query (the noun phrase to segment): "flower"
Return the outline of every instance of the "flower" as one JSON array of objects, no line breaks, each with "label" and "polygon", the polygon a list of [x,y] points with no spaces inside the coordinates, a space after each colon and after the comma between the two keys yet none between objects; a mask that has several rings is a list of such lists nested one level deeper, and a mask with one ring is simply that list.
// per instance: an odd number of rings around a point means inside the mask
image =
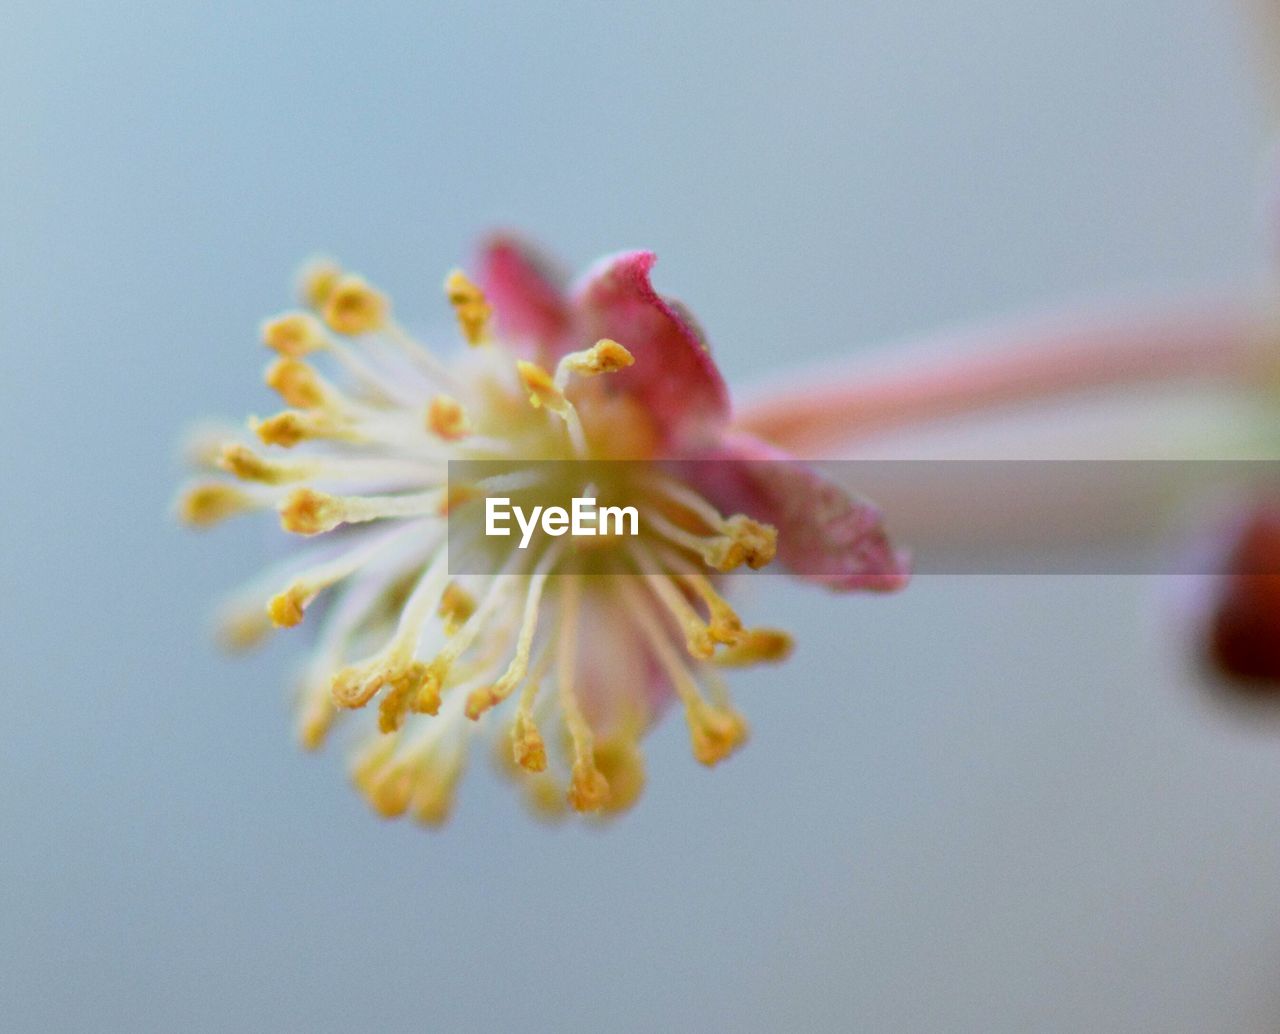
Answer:
[{"label": "flower", "polygon": [[[501,731],[501,761],[539,812],[616,813],[633,805],[646,781],[639,741],[670,704],[680,705],[697,760],[714,766],[745,742],[748,727],[728,696],[723,668],[782,661],[792,642],[782,630],[746,627],[721,593],[727,572],[780,564],[835,589],[896,590],[907,580],[906,559],[890,546],[878,512],[755,438],[730,429],[728,392],[691,314],[651,287],[652,253],[637,250],[603,259],[570,290],[549,262],[505,235],[483,246],[475,280],[456,270],[444,283],[467,349],[447,362],[402,329],[387,298],[362,278],[325,261],[306,268],[299,285],[306,308],[264,323],[262,340],[276,354],[265,379],[290,408],[248,424],[252,433],[199,443],[195,462],[212,474],[187,488],[179,507],[187,522],[201,527],[238,514],[275,509],[285,531],[316,539],[244,590],[228,609],[224,635],[237,646],[317,616],[318,638],[297,694],[300,737],[307,748],[319,747],[335,724],[358,716],[353,780],[379,814],[436,823],[447,817],[474,735]],[[583,489],[576,464],[619,461],[607,490],[646,516],[638,538],[609,537],[591,548],[543,533],[528,550],[503,546],[486,574],[450,571],[449,544],[480,533],[458,515],[498,481],[450,477],[449,461],[554,461],[537,472],[541,487],[564,493]]]}]

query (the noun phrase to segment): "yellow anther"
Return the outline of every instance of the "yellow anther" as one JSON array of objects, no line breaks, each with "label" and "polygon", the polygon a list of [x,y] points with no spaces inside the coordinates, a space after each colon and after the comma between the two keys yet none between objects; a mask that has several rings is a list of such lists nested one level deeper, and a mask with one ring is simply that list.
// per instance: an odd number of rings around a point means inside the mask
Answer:
[{"label": "yellow anther", "polygon": [[413,780],[412,773],[402,765],[389,765],[373,782],[367,794],[367,798],[374,809],[381,817],[388,818],[400,817],[407,811],[413,793]]},{"label": "yellow anther", "polygon": [[686,706],[686,716],[691,738],[692,751],[696,760],[705,765],[712,766],[728,757],[747,740],[748,730],[745,720],[735,712],[719,709],[702,702]]},{"label": "yellow anther", "polygon": [[684,623],[686,649],[691,656],[703,660],[712,658],[715,651],[715,641],[707,626],[696,620]]},{"label": "yellow anther", "polygon": [[517,360],[517,371],[528,395],[530,404],[535,408],[543,406],[553,412],[562,414],[568,410],[568,403],[562,391],[557,387],[553,378],[546,370],[534,363],[526,360]]},{"label": "yellow anther", "polygon": [[700,550],[707,564],[717,571],[728,573],[745,564],[754,570],[768,565],[775,558],[777,545],[777,532],[775,528],[740,514],[728,518],[724,523],[723,534],[705,540]]},{"label": "yellow anther", "polygon": [[191,526],[199,528],[209,527],[229,518],[253,509],[257,506],[257,500],[233,485],[217,482],[210,482],[191,487],[180,499],[178,510],[180,519]]},{"label": "yellow anther", "polygon": [[385,661],[378,657],[366,663],[347,666],[333,673],[330,686],[331,696],[336,706],[346,709],[362,708],[392,678],[392,673]]},{"label": "yellow anther", "polygon": [[353,758],[350,772],[352,780],[363,791],[384,767],[393,754],[396,746],[395,739],[390,737],[379,737],[368,742]]},{"label": "yellow anther", "polygon": [[[403,701],[405,707],[416,711],[423,710],[432,715],[437,711],[418,707],[421,695],[429,686],[433,677],[431,666],[412,659],[400,659],[377,656],[363,663],[349,666],[340,670],[333,675],[330,688],[333,701],[338,707],[353,709],[363,707],[385,686],[389,696],[393,695]],[[435,690],[438,702],[438,681]]]},{"label": "yellow anther", "polygon": [[267,612],[273,624],[277,627],[294,627],[302,622],[306,606],[314,596],[303,586],[291,586],[269,600]]},{"label": "yellow anther", "polygon": [[331,530],[344,520],[344,510],[341,500],[305,487],[291,491],[279,505],[280,522],[284,530],[303,535],[316,535]]},{"label": "yellow anther", "polygon": [[415,673],[415,692],[410,701],[410,707],[414,712],[434,716],[438,713],[441,704],[444,682],[449,673],[450,663],[447,658],[437,657],[428,664],[421,666],[421,671]]},{"label": "yellow anther", "polygon": [[266,483],[274,483],[274,472],[271,465],[256,454],[246,446],[237,444],[226,444],[216,460],[217,466],[241,479]]},{"label": "yellow anther", "polygon": [[312,435],[302,414],[290,411],[286,411],[263,420],[251,422],[251,426],[264,444],[273,445],[290,448]]},{"label": "yellow anther", "polygon": [[775,558],[777,547],[777,528],[755,520],[742,514],[728,517],[726,531],[742,549],[746,564],[755,571],[767,565]]},{"label": "yellow anther", "polygon": [[417,779],[410,806],[414,819],[428,826],[439,826],[446,822],[451,814],[457,782],[461,773],[461,762],[455,757],[447,761],[434,763],[428,762],[424,763]]},{"label": "yellow anther", "polygon": [[265,484],[276,485],[305,479],[311,476],[311,471],[306,465],[286,467],[263,459],[246,446],[238,444],[226,444],[216,462],[218,467],[241,479]]},{"label": "yellow anther", "polygon": [[718,644],[729,645],[736,643],[743,634],[743,630],[740,618],[728,605],[721,601],[722,607],[713,607],[708,629],[709,634]]},{"label": "yellow anther", "polygon": [[322,380],[310,366],[296,358],[282,357],[272,364],[264,374],[267,386],[278,392],[287,404],[304,410],[318,408],[326,402],[326,393]]},{"label": "yellow anther", "polygon": [[547,766],[547,757],[544,741],[533,717],[522,710],[517,713],[511,732],[512,752],[515,763],[528,772],[543,772]]},{"label": "yellow anther", "polygon": [[[661,574],[646,576],[646,580],[657,597],[679,625],[685,636],[686,649],[690,655],[703,660],[713,657],[717,641],[708,625],[697,613],[687,598],[670,577]],[[641,547],[637,547],[637,556],[641,558],[642,564],[650,564],[651,558]]]},{"label": "yellow anther", "polygon": [[592,758],[580,757],[573,762],[570,785],[566,797],[569,804],[579,812],[597,811],[605,806],[609,799],[610,791],[609,783]]},{"label": "yellow anther", "polygon": [[444,630],[446,635],[451,636],[471,617],[476,607],[476,600],[456,582],[450,582],[443,592],[437,613],[445,622]]},{"label": "yellow anther", "polygon": [[314,316],[306,313],[287,313],[265,322],[262,326],[262,339],[266,346],[284,356],[298,358],[327,347],[328,343],[323,326]]},{"label": "yellow anther", "polygon": [[251,419],[249,425],[264,444],[290,448],[305,440],[318,439],[353,442],[364,441],[362,435],[346,422],[334,415],[331,410],[287,410],[265,419]]},{"label": "yellow anther", "polygon": [[601,339],[591,348],[567,355],[559,362],[558,373],[562,371],[566,374],[570,372],[585,376],[616,372],[631,366],[635,361],[634,356],[624,347],[612,339]]},{"label": "yellow anther", "polygon": [[567,813],[565,796],[554,778],[545,772],[526,777],[524,784],[527,805],[535,818],[548,823],[558,822],[564,819]]},{"label": "yellow anther", "polygon": [[263,420],[251,421],[251,427],[264,444],[291,448],[303,440],[317,436],[315,422],[305,414],[293,411],[285,411]]},{"label": "yellow anther", "polygon": [[197,469],[210,469],[216,467],[227,440],[229,428],[208,426],[188,433],[182,444],[182,459],[187,466]]},{"label": "yellow anther", "polygon": [[594,752],[595,763],[608,783],[609,794],[604,806],[605,811],[616,814],[626,811],[636,803],[643,791],[646,779],[644,761],[633,733],[616,733],[606,741],[596,745]]},{"label": "yellow anther", "polygon": [[383,695],[379,703],[378,729],[385,734],[394,732],[398,730],[410,708],[424,665],[418,664],[410,666],[404,677],[395,681]]},{"label": "yellow anther", "polygon": [[460,270],[454,269],[446,278],[444,288],[447,298],[453,307],[465,340],[472,346],[480,344],[487,338],[487,325],[493,311],[481,289]]},{"label": "yellow anther", "polygon": [[340,277],[334,284],[324,303],[323,316],[325,322],[333,331],[346,335],[359,335],[379,329],[385,324],[389,306],[386,297],[371,286],[361,277],[348,274]]},{"label": "yellow anther", "polygon": [[495,706],[506,698],[495,686],[486,686],[474,689],[468,695],[465,705],[465,713],[468,718],[474,721],[479,719],[484,712]]},{"label": "yellow anther", "polygon": [[384,817],[394,817],[404,813],[408,806],[413,788],[412,772],[408,766],[394,757],[398,742],[398,736],[380,736],[372,741],[366,749],[358,756],[352,769],[352,780],[376,811]]},{"label": "yellow anther", "polygon": [[741,621],[738,615],[718,593],[706,577],[698,574],[683,575],[683,580],[695,591],[707,606],[710,614],[708,633],[715,642],[721,644],[733,644],[742,636],[743,632]]},{"label": "yellow anther", "polygon": [[297,279],[298,293],[303,302],[317,311],[323,308],[343,274],[341,269],[332,259],[318,258],[307,263],[300,272]]},{"label": "yellow anther", "polygon": [[297,733],[299,741],[303,748],[309,751],[317,750],[322,746],[335,716],[335,710],[330,700],[324,697],[310,696],[302,706],[297,720]]},{"label": "yellow anther", "polygon": [[440,394],[433,397],[427,407],[426,422],[427,429],[441,439],[448,441],[456,441],[466,436],[470,431],[470,424],[464,407],[455,399],[448,395]]},{"label": "yellow anther", "polygon": [[794,643],[790,635],[781,630],[765,628],[745,630],[739,639],[716,656],[714,660],[719,665],[730,667],[745,666],[761,663],[776,663],[785,660],[792,651]]},{"label": "yellow anther", "polygon": [[734,571],[746,561],[747,557],[746,551],[740,543],[733,539],[726,536],[720,536],[709,541],[702,551],[704,559],[709,566],[718,572],[727,573]]},{"label": "yellow anther", "polygon": [[235,652],[245,651],[254,647],[263,641],[275,628],[260,603],[253,606],[235,605],[227,610],[219,617],[217,625],[217,639],[224,649]]}]

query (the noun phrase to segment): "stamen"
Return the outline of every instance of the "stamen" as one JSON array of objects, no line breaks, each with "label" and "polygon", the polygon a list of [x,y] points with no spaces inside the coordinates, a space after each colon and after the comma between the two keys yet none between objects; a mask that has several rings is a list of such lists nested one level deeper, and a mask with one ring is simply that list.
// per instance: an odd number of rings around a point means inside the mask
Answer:
[{"label": "stamen", "polygon": [[247,651],[259,645],[275,628],[269,617],[264,611],[260,597],[255,596],[252,601],[234,600],[224,606],[216,620],[217,639],[224,649],[235,652]]},{"label": "stamen", "polygon": [[454,309],[465,340],[473,347],[483,343],[487,338],[487,326],[492,314],[492,309],[480,288],[460,270],[454,269],[446,278],[444,287],[447,298]]},{"label": "stamen", "polygon": [[[380,605],[384,605],[396,594],[397,583],[402,580],[402,566],[383,564],[346,585],[325,616],[318,638],[315,658],[303,683],[297,718],[298,736],[305,749],[312,750],[319,747],[338,712],[330,687],[333,672],[339,668],[359,628],[364,627]],[[403,558],[410,564],[417,560],[416,551]],[[432,540],[427,537],[428,549]]]},{"label": "stamen", "polygon": [[318,479],[352,482],[374,482],[403,481],[415,484],[429,483],[441,480],[447,472],[441,465],[428,460],[388,460],[364,456],[341,457],[321,455],[278,460],[268,460],[247,447],[237,443],[224,444],[214,466],[240,479],[267,485],[279,485]]},{"label": "stamen", "polygon": [[351,773],[352,781],[365,796],[378,813],[384,817],[394,817],[401,814],[407,809],[411,788],[407,773],[392,766],[392,760],[398,746],[397,737],[382,736],[370,740],[366,748],[357,755],[353,763]]},{"label": "stamen", "polygon": [[606,373],[614,373],[631,366],[635,361],[634,356],[624,347],[617,342],[610,339],[601,339],[589,349],[567,354],[558,363],[554,383],[556,388],[563,392],[571,375],[590,376]]},{"label": "stamen", "polygon": [[456,793],[456,788],[462,774],[464,755],[460,749],[441,748],[447,750],[446,756],[421,766],[410,805],[414,818],[423,824],[434,827],[444,824],[450,816]]},{"label": "stamen", "polygon": [[[723,571],[729,570],[744,562],[754,570],[770,564],[776,553],[777,530],[773,527],[741,514],[724,517],[703,497],[687,486],[666,477],[655,477],[648,480],[649,487],[698,518],[710,529],[718,532],[729,541],[711,546],[710,566]],[[708,543],[716,540],[702,539],[655,513],[667,537],[701,554],[705,554]]]},{"label": "stamen", "polygon": [[346,274],[339,277],[333,284],[323,304],[322,313],[325,323],[335,332],[349,336],[365,334],[382,328],[386,323],[389,310],[388,300],[361,277],[353,274]]},{"label": "stamen", "polygon": [[276,627],[292,627],[301,623],[306,609],[320,593],[346,578],[367,564],[387,547],[402,540],[410,533],[419,534],[419,527],[395,527],[391,532],[377,535],[329,561],[317,565],[298,574],[285,589],[271,598],[267,606],[267,613]]},{"label": "stamen", "polygon": [[594,752],[595,763],[609,784],[609,796],[603,808],[608,812],[616,815],[631,808],[642,794],[646,780],[644,760],[638,744],[638,730],[627,724],[596,745]]},{"label": "stamen", "polygon": [[265,383],[279,394],[288,405],[305,410],[316,409],[336,400],[336,392],[309,366],[297,358],[283,357],[272,364],[265,373]]},{"label": "stamen", "polygon": [[523,780],[525,802],[534,818],[545,823],[552,824],[562,822],[568,813],[565,796],[557,782],[548,772],[532,773]]},{"label": "stamen", "polygon": [[743,627],[739,616],[717,591],[706,576],[695,573],[681,574],[681,579],[695,591],[707,606],[710,614],[708,629],[711,638],[721,644],[735,644],[743,635]]},{"label": "stamen", "polygon": [[682,662],[668,637],[661,627],[648,602],[625,578],[618,587],[632,602],[631,610],[683,704],[694,756],[701,763],[711,766],[726,758],[745,741],[747,733],[746,722],[726,705],[717,707],[710,704],[702,697],[695,679]]},{"label": "stamen", "polygon": [[737,641],[712,659],[717,665],[725,667],[740,667],[763,663],[778,663],[788,658],[794,646],[792,638],[784,631],[770,628],[746,629]]},{"label": "stamen", "polygon": [[304,265],[298,274],[297,287],[300,299],[311,308],[318,311],[323,308],[343,274],[341,268],[332,259],[321,257],[313,259]]},{"label": "stamen", "polygon": [[286,410],[263,420],[251,418],[249,426],[264,444],[292,448],[302,441],[312,439],[325,439],[349,442],[359,442],[365,439],[348,424],[340,421],[327,411],[308,411]]},{"label": "stamen", "polygon": [[181,496],[178,506],[178,516],[184,523],[197,528],[208,528],[229,518],[261,508],[265,504],[262,499],[233,485],[221,482],[209,482],[192,486]]},{"label": "stamen", "polygon": [[221,469],[218,461],[227,443],[238,440],[242,429],[241,425],[237,424],[209,422],[190,430],[184,435],[181,445],[181,456],[185,465],[201,471],[211,472]]},{"label": "stamen", "polygon": [[502,571],[492,579],[488,589],[475,610],[449,640],[428,666],[426,676],[412,705],[414,710],[435,713],[445,681],[457,660],[471,645],[506,590],[512,573],[511,568],[523,560],[513,551]]},{"label": "stamen", "polygon": [[444,632],[446,636],[453,636],[475,612],[476,604],[475,598],[456,582],[450,582],[445,588],[436,615],[445,620]]},{"label": "stamen", "polygon": [[527,672],[530,654],[537,625],[538,611],[546,579],[562,553],[561,543],[557,542],[548,549],[530,576],[515,654],[504,674],[491,686],[476,689],[468,697],[465,712],[468,718],[476,720],[486,711],[503,702],[518,685]]},{"label": "stamen", "polygon": [[747,564],[752,570],[757,570],[769,565],[776,555],[777,545],[777,528],[755,520],[745,515],[738,514],[730,517],[727,522],[727,534],[744,550]]},{"label": "stamen", "polygon": [[747,741],[750,731],[747,721],[736,711],[722,707],[708,707],[689,718],[693,754],[696,760],[710,767],[729,757]]},{"label": "stamen", "polygon": [[565,577],[563,626],[557,645],[557,674],[559,682],[560,702],[566,727],[570,735],[574,757],[567,800],[574,809],[581,812],[598,810],[608,801],[609,783],[596,766],[594,758],[594,736],[583,714],[574,690],[574,683],[580,596],[580,579],[574,575]]},{"label": "stamen", "polygon": [[517,360],[517,370],[531,405],[535,408],[545,407],[552,412],[562,415],[570,405],[551,375],[543,368],[537,364],[526,360]]},{"label": "stamen", "polygon": [[421,516],[437,513],[448,496],[443,488],[401,495],[367,496],[331,496],[306,487],[291,491],[278,506],[283,530],[308,536],[327,532],[341,524],[361,523],[385,518]]},{"label": "stamen", "polygon": [[272,485],[287,483],[293,481],[306,480],[313,475],[314,466],[310,464],[296,464],[291,467],[265,460],[244,445],[232,443],[224,445],[217,461],[217,466],[241,479]]},{"label": "stamen", "polygon": [[542,681],[554,656],[554,650],[547,645],[542,651],[521,692],[511,734],[513,758],[516,764],[528,772],[536,773],[545,771],[547,764],[545,744],[534,718],[533,712]]},{"label": "stamen", "polygon": [[530,403],[535,409],[544,407],[564,420],[576,455],[582,457],[587,455],[587,443],[581,421],[575,408],[545,369],[528,360],[517,360],[517,371],[524,386]]},{"label": "stamen", "polygon": [[531,715],[522,709],[517,712],[511,734],[513,756],[515,763],[528,772],[541,772],[546,770],[547,764],[545,744],[538,728]]},{"label": "stamen", "polygon": [[284,530],[303,535],[314,535],[331,530],[343,521],[344,509],[340,501],[334,497],[306,488],[293,490],[279,506],[280,521]]},{"label": "stamen", "polygon": [[714,653],[716,641],[707,624],[698,615],[692,606],[668,575],[661,573],[647,573],[661,571],[654,563],[653,557],[639,542],[632,544],[631,551],[643,579],[675,620],[685,637],[686,647],[691,656],[701,659],[710,658]]},{"label": "stamen", "polygon": [[720,535],[701,536],[680,527],[656,510],[648,509],[645,514],[647,524],[669,542],[689,550],[700,556],[708,566],[722,573],[731,572],[745,563],[752,569],[760,569],[772,561],[776,553],[777,529],[740,514],[719,521]]},{"label": "stamen", "polygon": [[286,313],[263,323],[261,331],[263,344],[285,357],[300,358],[313,352],[325,349],[328,345],[328,339],[323,326],[316,317],[308,313]]},{"label": "stamen", "polygon": [[[397,686],[402,686],[401,699],[411,690],[418,691],[424,688],[430,675],[428,666],[414,660],[414,652],[424,625],[437,605],[447,579],[447,551],[440,550],[419,580],[401,612],[396,631],[385,647],[365,661],[345,667],[332,675],[331,692],[336,705],[343,708],[361,708],[386,685],[394,692]],[[435,712],[424,707],[428,714]]]},{"label": "stamen", "polygon": [[369,364],[344,343],[329,336],[320,320],[308,313],[286,313],[262,324],[262,335],[264,344],[286,357],[298,359],[319,351],[332,354],[351,376],[370,397],[379,400],[395,399],[404,406],[412,402],[393,380]]},{"label": "stamen", "polygon": [[457,400],[448,395],[440,394],[433,397],[428,406],[426,424],[428,430],[445,441],[457,441],[470,433],[471,428],[465,409]]}]

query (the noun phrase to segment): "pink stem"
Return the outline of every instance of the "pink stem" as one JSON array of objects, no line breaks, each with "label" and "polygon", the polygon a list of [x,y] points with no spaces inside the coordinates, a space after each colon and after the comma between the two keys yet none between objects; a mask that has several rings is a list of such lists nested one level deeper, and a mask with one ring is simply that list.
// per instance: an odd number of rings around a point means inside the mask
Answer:
[{"label": "pink stem", "polygon": [[990,333],[941,338],[910,350],[914,354],[837,371],[820,370],[810,382],[765,394],[738,409],[734,426],[799,454],[816,454],[838,444],[853,443],[887,431],[1014,404],[1108,388],[1194,380],[1235,381],[1250,387],[1276,367],[1274,348],[1268,348],[1276,323],[1256,300],[1237,298],[1216,303],[1101,319],[1059,319]]}]

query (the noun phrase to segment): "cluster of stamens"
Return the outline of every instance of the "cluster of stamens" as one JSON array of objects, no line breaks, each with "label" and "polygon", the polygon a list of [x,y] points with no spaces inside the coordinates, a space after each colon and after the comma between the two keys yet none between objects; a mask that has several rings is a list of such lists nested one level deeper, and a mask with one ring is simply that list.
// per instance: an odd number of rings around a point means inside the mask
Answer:
[{"label": "cluster of stamens", "polygon": [[512,354],[491,332],[491,309],[481,290],[460,271],[450,274],[444,287],[469,350],[449,366],[396,322],[387,298],[359,277],[324,262],[306,269],[299,289],[306,308],[265,322],[262,341],[276,354],[264,377],[288,408],[249,423],[249,431],[196,442],[194,461],[216,477],[189,486],[179,510],[192,525],[206,526],[238,514],[274,509],[284,530],[313,540],[244,591],[228,608],[223,633],[232,645],[247,646],[274,628],[299,626],[314,608],[320,624],[316,649],[300,682],[298,709],[301,742],[315,749],[342,715],[371,707],[374,716],[359,740],[352,776],[377,812],[439,823],[448,813],[472,735],[501,709],[507,736],[503,767],[523,780],[529,801],[541,811],[615,812],[633,804],[645,780],[638,742],[662,703],[650,684],[668,685],[683,709],[696,759],[711,766],[730,754],[746,739],[747,727],[729,699],[719,668],[780,660],[790,652],[790,638],[777,630],[746,628],[715,585],[719,574],[769,564],[777,547],[775,530],[742,514],[723,515],[694,489],[650,463],[627,481],[622,495],[641,512],[643,533],[586,553],[570,540],[539,535],[528,549],[507,549],[492,574],[460,574],[449,570],[445,519],[462,501],[484,496],[491,485],[450,480],[449,461],[591,460],[614,433],[615,410],[595,411],[585,382],[627,369],[635,360],[625,344],[605,338],[562,357],[552,369]]}]

